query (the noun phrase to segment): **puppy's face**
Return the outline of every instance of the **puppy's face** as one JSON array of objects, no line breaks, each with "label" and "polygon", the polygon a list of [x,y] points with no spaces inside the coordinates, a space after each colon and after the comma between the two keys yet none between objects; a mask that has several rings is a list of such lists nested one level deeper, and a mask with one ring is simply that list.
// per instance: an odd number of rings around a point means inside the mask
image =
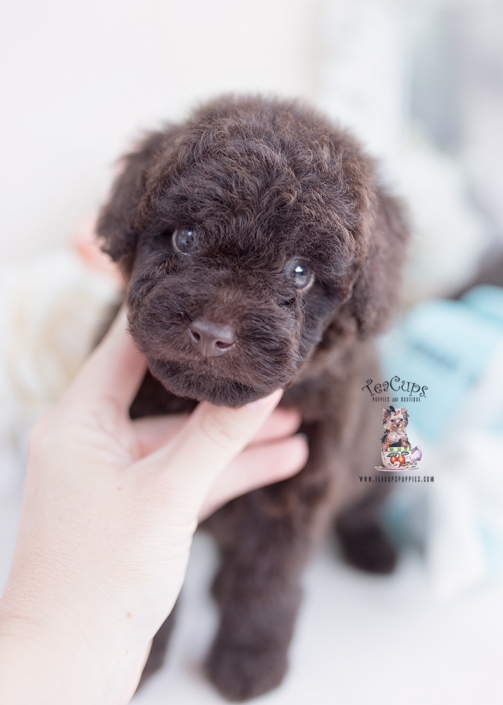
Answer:
[{"label": "puppy's face", "polygon": [[128,273],[129,324],[136,343],[147,358],[151,372],[170,390],[177,395],[236,407],[291,384],[338,317],[358,317],[357,307],[348,307],[368,249],[372,189],[370,167],[352,140],[337,132],[320,117],[293,104],[255,99],[226,99],[202,109],[185,125],[151,136],[129,160],[100,219],[99,230],[108,252],[123,262]]},{"label": "puppy's face", "polygon": [[383,425],[386,430],[397,433],[402,432],[405,430],[408,424],[408,412],[407,408],[400,408],[395,410],[388,409],[383,410]]},{"label": "puppy's face", "polygon": [[213,223],[194,214],[187,220],[182,213],[159,232],[142,234],[138,246],[128,292],[131,332],[141,350],[147,357],[151,371],[169,390],[179,395],[231,406],[242,404],[289,385],[302,364],[319,342],[339,303],[336,277],[320,276],[314,253],[308,251],[301,241],[277,230],[257,233],[257,222],[246,228],[222,209],[222,216]]}]

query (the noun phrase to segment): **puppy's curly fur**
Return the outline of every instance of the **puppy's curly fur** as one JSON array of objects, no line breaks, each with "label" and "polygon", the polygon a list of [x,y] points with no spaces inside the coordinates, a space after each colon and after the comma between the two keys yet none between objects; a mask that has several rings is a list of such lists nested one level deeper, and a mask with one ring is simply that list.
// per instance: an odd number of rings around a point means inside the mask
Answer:
[{"label": "puppy's curly fur", "polygon": [[[381,432],[360,388],[362,381],[377,374],[371,337],[384,328],[396,301],[397,279],[388,275],[390,266],[398,271],[408,233],[401,206],[379,183],[375,164],[351,135],[301,103],[270,98],[225,96],[200,107],[186,122],[149,134],[125,160],[125,165],[100,216],[98,230],[104,250],[121,265],[128,282],[129,323],[135,341],[148,360],[150,370],[131,409],[132,417],[192,409],[198,399],[235,407],[285,387],[282,405],[299,408],[310,447],[309,462],[297,476],[232,501],[206,522],[221,548],[222,564],[213,588],[221,611],[220,626],[207,661],[208,676],[229,700],[246,700],[278,686],[287,668],[287,651],[301,597],[301,579],[304,565],[333,521],[345,555],[354,565],[376,572],[390,572],[396,557],[379,527],[377,517],[383,486],[359,483],[356,474],[376,465],[373,447]],[[225,353],[207,357],[191,340],[191,325],[202,318],[219,326],[230,326],[235,334]],[[170,631],[170,620],[157,636],[146,673],[159,666]],[[176,246],[180,232],[185,247]]]}]

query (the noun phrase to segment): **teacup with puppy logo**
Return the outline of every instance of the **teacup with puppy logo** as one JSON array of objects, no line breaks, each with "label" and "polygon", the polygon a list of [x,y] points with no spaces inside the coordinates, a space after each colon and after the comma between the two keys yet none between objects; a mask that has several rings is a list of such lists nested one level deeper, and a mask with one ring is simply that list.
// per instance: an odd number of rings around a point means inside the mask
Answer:
[{"label": "teacup with puppy logo", "polygon": [[[383,409],[383,424],[384,434],[381,439],[381,456],[384,469],[385,468],[397,470],[406,469],[414,469],[418,467],[418,463],[422,457],[422,451],[418,446],[412,448],[407,435],[407,428],[409,416],[407,407],[395,409],[392,405],[387,409]],[[415,457],[414,453],[419,453]]]},{"label": "teacup with puppy logo", "polygon": [[[400,470],[405,469],[416,469],[422,457],[422,450],[417,446],[411,449],[410,447],[391,447],[387,450],[381,449],[381,455],[383,466],[390,469]],[[414,457],[414,453],[418,453],[418,455]]]}]

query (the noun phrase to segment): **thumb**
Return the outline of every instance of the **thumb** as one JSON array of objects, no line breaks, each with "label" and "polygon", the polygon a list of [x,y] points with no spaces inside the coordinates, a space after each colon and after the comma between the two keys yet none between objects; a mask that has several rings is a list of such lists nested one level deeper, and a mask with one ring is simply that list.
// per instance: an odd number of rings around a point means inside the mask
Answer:
[{"label": "thumb", "polygon": [[198,506],[204,499],[215,479],[223,470],[244,448],[252,439],[279,402],[284,391],[278,390],[269,396],[236,409],[215,406],[207,402],[200,403],[180,432],[165,446],[149,456],[148,461],[154,463],[156,468],[166,475],[170,489],[185,487]]}]

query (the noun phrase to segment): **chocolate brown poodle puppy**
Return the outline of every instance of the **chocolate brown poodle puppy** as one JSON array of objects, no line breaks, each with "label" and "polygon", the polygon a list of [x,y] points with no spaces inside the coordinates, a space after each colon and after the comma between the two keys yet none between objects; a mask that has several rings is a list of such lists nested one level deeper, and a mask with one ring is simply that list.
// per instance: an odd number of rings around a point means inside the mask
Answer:
[{"label": "chocolate brown poodle puppy", "polygon": [[[236,407],[284,387],[283,406],[299,408],[310,447],[310,460],[298,476],[232,501],[206,522],[220,546],[222,562],[213,589],[221,611],[220,626],[207,661],[209,678],[230,701],[255,697],[279,685],[286,671],[288,650],[301,597],[302,574],[307,561],[331,524],[335,523],[344,555],[355,565],[374,572],[390,572],[396,559],[377,522],[383,485],[358,483],[357,473],[365,473],[376,465],[380,425],[361,390],[363,381],[376,375],[372,336],[383,329],[396,302],[397,280],[387,274],[400,270],[407,230],[400,206],[379,183],[375,165],[355,139],[315,111],[293,101],[255,97],[226,96],[202,106],[185,122],[151,134],[125,160],[125,165],[100,216],[98,230],[104,250],[120,265],[126,277],[130,328],[137,345],[148,360],[149,371],[131,409],[132,417],[191,410],[199,399]],[[171,618],[157,635],[146,673],[160,665],[170,630]]]}]

